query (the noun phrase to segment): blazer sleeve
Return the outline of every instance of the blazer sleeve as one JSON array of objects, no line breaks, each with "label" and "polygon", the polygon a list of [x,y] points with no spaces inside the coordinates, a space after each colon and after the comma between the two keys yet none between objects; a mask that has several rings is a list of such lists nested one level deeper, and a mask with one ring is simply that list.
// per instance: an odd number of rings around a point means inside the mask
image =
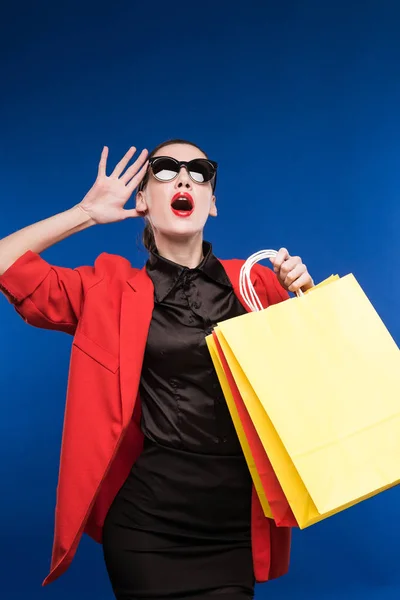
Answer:
[{"label": "blazer sleeve", "polygon": [[287,300],[290,296],[288,292],[282,287],[276,275],[273,270],[267,267],[258,264],[253,267],[257,273],[257,275],[262,281],[264,288],[265,288],[268,301],[268,306]]},{"label": "blazer sleeve", "polygon": [[101,280],[94,267],[86,266],[73,269],[54,266],[45,261],[40,255],[31,251],[27,252],[14,262],[0,277],[0,290],[14,306],[18,314],[28,323],[36,327],[63,331],[73,335],[81,314],[85,294],[87,290]]}]

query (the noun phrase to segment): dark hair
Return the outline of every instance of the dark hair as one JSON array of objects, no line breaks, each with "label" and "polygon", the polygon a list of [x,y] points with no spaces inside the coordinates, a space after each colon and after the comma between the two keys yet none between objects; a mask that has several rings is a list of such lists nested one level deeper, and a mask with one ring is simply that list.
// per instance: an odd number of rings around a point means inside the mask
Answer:
[{"label": "dark hair", "polygon": [[[145,248],[150,252],[157,250],[153,231],[151,225],[148,220],[146,220],[145,227],[142,236],[142,241]],[[180,139],[171,139],[161,143],[154,148],[149,154],[148,158],[152,158],[158,151],[164,147],[174,144],[184,144],[189,145],[197,149],[204,154],[206,158],[208,158],[207,154],[196,144],[192,142],[186,140]],[[149,176],[147,172],[140,185],[139,190],[144,189],[148,181]]]}]

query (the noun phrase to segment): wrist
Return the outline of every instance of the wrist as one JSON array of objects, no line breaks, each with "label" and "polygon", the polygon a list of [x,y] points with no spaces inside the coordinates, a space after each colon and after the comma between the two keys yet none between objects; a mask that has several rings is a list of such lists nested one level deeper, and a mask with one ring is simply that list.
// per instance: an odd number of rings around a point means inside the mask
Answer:
[{"label": "wrist", "polygon": [[78,221],[77,226],[81,226],[82,228],[86,228],[96,224],[96,222],[90,215],[86,209],[80,204],[80,203],[76,205],[71,209],[77,217]]}]

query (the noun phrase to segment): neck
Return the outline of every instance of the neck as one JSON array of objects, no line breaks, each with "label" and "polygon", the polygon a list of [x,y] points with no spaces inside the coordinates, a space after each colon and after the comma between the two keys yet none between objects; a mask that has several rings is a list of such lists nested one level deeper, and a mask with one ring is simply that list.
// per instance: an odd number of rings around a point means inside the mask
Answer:
[{"label": "neck", "polygon": [[158,234],[156,237],[157,252],[163,257],[175,263],[192,269],[199,265],[203,258],[203,243],[202,232],[189,238],[176,238],[172,239]]}]

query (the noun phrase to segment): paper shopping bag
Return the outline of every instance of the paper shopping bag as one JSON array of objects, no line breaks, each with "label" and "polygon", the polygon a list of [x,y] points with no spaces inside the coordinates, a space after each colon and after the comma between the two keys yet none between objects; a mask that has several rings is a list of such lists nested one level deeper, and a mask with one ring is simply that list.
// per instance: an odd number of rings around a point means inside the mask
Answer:
[{"label": "paper shopping bag", "polygon": [[396,344],[353,275],[348,275],[322,286],[310,293],[218,324],[215,333],[255,428],[300,527],[304,528],[399,483],[400,478],[400,353]]},{"label": "paper shopping bag", "polygon": [[273,518],[272,512],[264,490],[262,482],[262,477],[257,469],[251,448],[247,438],[237,410],[231,390],[224,372],[222,362],[219,357],[215,342],[212,335],[206,337],[206,341],[210,352],[211,358],[227,403],[228,408],[240,443],[257,493],[265,516],[269,518]]},{"label": "paper shopping bag", "polygon": [[230,413],[250,471],[257,494],[266,517],[273,518],[277,526],[290,527],[297,527],[294,516],[272,467],[241,397],[217,338],[214,334],[207,336],[206,340]]}]

